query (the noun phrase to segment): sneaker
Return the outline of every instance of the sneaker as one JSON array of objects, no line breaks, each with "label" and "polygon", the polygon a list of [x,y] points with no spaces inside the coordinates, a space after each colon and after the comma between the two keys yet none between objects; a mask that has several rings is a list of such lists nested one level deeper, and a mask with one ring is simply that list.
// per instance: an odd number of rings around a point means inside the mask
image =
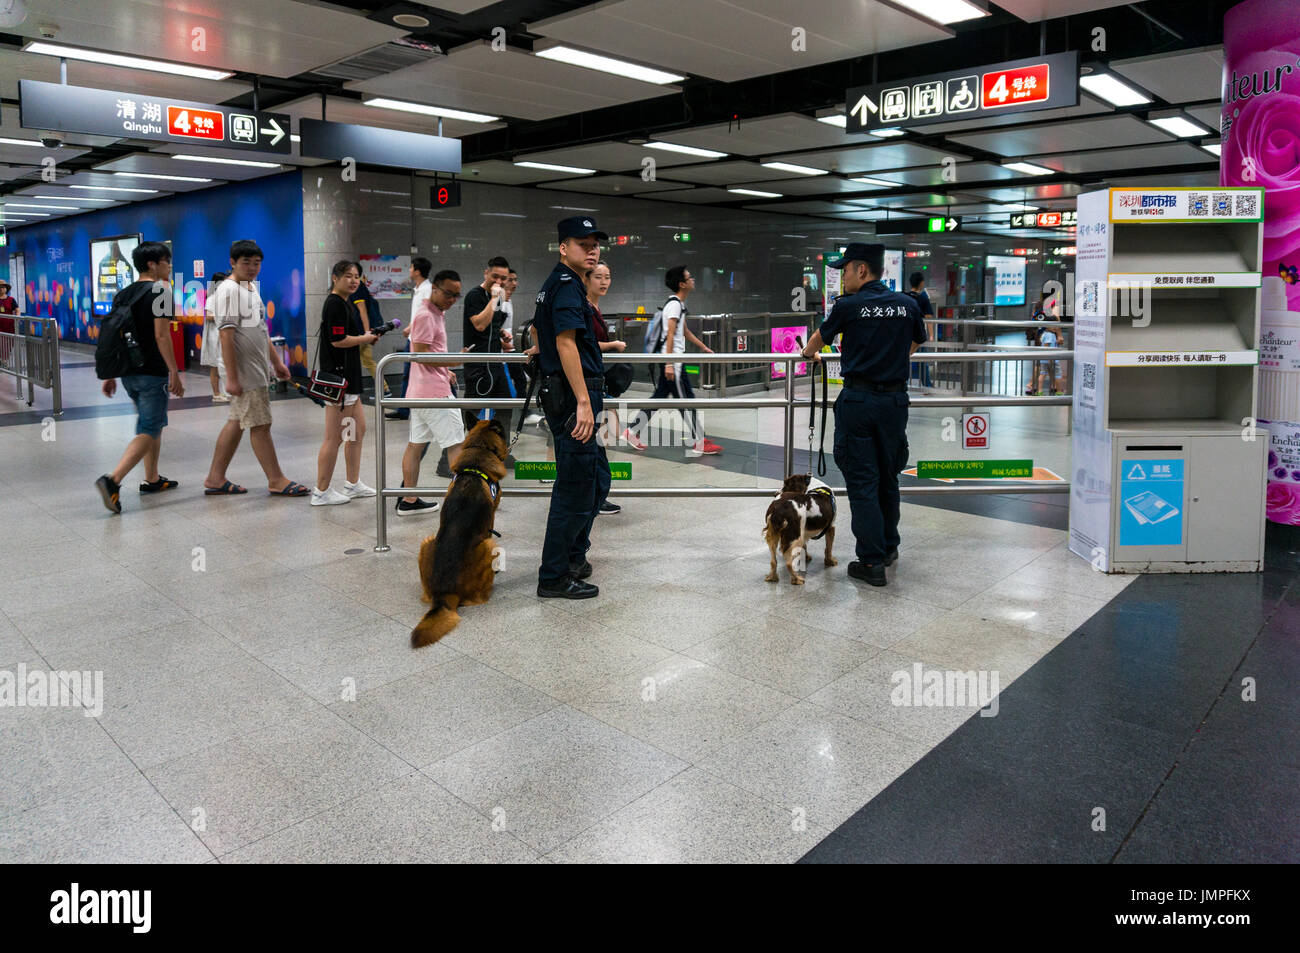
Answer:
[{"label": "sneaker", "polygon": [[556,481],[553,479],[540,479],[539,482],[542,485],[553,485]]},{"label": "sneaker", "polygon": [[641,441],[638,436],[631,431],[629,427],[622,432],[622,438],[633,450],[640,451],[644,451],[648,449],[648,445]]},{"label": "sneaker", "polygon": [[544,419],[543,415],[536,413],[530,413],[524,420],[524,426],[540,426]]},{"label": "sneaker", "polygon": [[887,585],[884,563],[868,564],[857,561],[851,561],[847,568],[847,573],[851,577],[868,582],[872,586],[881,587]]},{"label": "sneaker", "polygon": [[114,513],[121,513],[120,494],[120,485],[110,475],[106,474],[95,480],[95,485],[99,492],[106,508]]},{"label": "sneaker", "polygon": [[598,515],[614,515],[621,512],[621,507],[614,503],[607,501],[600,504],[598,511]]},{"label": "sneaker", "polygon": [[344,494],[331,487],[323,491],[315,488],[312,489],[310,502],[312,506],[339,505],[351,502],[352,497]]},{"label": "sneaker", "polygon": [[396,505],[396,514],[400,516],[429,515],[439,511],[440,503],[417,499],[416,503],[409,503],[403,499],[399,498]]},{"label": "sneaker", "polygon": [[713,455],[720,454],[724,448],[716,444],[706,438],[703,438],[697,442],[694,449],[705,455]]},{"label": "sneaker", "polygon": [[686,447],[684,451],[684,455],[689,458],[697,458],[704,455],[703,451],[698,444]]},{"label": "sneaker", "polygon": [[211,400],[215,403],[226,403],[230,402],[230,396],[223,394],[214,394]]},{"label": "sneaker", "polygon": [[354,483],[345,482],[343,493],[352,499],[361,498],[367,498],[376,496],[376,490],[368,486],[361,481]]}]

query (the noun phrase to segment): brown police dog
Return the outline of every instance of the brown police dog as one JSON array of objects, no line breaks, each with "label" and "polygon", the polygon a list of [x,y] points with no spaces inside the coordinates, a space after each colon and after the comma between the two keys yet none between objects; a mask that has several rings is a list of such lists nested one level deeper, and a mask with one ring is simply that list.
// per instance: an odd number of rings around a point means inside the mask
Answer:
[{"label": "brown police dog", "polygon": [[493,540],[494,519],[499,499],[499,483],[506,476],[505,460],[508,454],[507,434],[501,423],[495,419],[478,421],[470,431],[452,467],[454,478],[443,501],[438,532],[422,542],[418,561],[424,600],[432,605],[410,634],[413,648],[431,645],[459,624],[458,607],[485,603],[491,595],[495,577],[494,561],[501,551]]},{"label": "brown police dog", "polygon": [[793,585],[804,585],[804,573],[797,567],[802,559],[806,559],[808,542],[824,534],[826,541],[825,566],[836,566],[837,562],[832,555],[835,509],[834,498],[829,488],[805,474],[787,476],[780,494],[768,507],[763,534],[771,553],[770,573],[764,579],[769,582],[778,582],[777,549],[781,551]]}]

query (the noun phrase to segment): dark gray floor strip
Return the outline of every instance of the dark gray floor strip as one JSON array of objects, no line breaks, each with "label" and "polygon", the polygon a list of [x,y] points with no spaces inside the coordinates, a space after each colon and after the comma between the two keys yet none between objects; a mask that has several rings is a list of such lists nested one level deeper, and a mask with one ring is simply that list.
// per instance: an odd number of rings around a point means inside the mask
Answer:
[{"label": "dark gray floor strip", "polygon": [[[1268,566],[1261,574],[1142,576],[1004,691],[996,717],[973,717],[806,855],[801,862],[1093,862],[1295,862],[1300,860],[1300,632],[1300,533],[1294,529],[1269,525]],[[1243,680],[1254,679],[1256,701],[1243,700]]]}]

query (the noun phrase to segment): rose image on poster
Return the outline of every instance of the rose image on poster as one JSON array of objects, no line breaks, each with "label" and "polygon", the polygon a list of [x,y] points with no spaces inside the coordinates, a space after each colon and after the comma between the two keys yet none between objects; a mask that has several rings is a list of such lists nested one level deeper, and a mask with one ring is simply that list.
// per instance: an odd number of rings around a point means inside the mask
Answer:
[{"label": "rose image on poster", "polygon": [[[798,343],[800,338],[805,344],[810,336],[809,328],[797,327],[771,328],[771,352],[776,353],[789,354],[796,353],[802,350],[803,344]],[[785,379],[785,365],[773,363],[771,373],[772,379]],[[807,370],[807,362],[801,362],[795,365],[796,377],[805,374]]]}]

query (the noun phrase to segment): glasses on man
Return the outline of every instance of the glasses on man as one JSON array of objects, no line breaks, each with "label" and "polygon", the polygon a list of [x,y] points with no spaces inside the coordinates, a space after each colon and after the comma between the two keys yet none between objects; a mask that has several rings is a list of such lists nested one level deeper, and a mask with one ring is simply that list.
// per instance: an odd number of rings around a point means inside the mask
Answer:
[{"label": "glasses on man", "polygon": [[461,297],[461,293],[453,293],[439,286],[436,286],[436,290],[444,297],[454,302]]}]

